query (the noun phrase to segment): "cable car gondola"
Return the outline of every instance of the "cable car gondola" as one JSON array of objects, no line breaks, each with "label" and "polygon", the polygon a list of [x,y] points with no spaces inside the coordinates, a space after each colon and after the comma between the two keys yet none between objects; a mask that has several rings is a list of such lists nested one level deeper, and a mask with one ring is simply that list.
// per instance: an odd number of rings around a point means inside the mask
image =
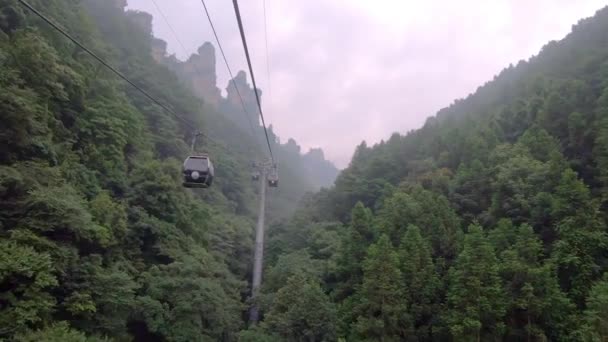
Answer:
[{"label": "cable car gondola", "polygon": [[260,172],[256,170],[254,171],[252,171],[251,177],[252,181],[258,181],[260,178]]},{"label": "cable car gondola", "polygon": [[279,181],[277,165],[275,163],[272,168],[268,174],[267,179],[269,188],[270,187],[278,187],[278,183]]},{"label": "cable car gondola", "polygon": [[208,155],[204,154],[194,155],[188,157],[183,164],[183,173],[184,179],[183,186],[189,188],[206,188],[212,185],[214,174],[214,167]]},{"label": "cable car gondola", "polygon": [[182,171],[183,175],[183,186],[187,188],[206,188],[211,186],[214,176],[214,167],[208,154],[202,153],[194,154],[195,143],[198,136],[203,134],[199,132],[193,137],[192,146],[192,153],[184,162]]}]

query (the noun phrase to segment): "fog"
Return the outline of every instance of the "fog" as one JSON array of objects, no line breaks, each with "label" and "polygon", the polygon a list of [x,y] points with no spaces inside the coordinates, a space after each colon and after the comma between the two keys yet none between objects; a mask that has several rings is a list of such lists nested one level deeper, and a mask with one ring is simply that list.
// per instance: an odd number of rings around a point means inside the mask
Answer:
[{"label": "fog", "polygon": [[[266,0],[270,77],[267,77],[263,0],[240,1],[242,14],[258,86],[264,90],[263,103],[266,118],[284,140],[292,136],[303,148],[322,147],[328,158],[341,168],[347,165],[355,146],[364,139],[370,144],[388,138],[391,133],[419,128],[427,118],[456,99],[467,95],[508,65],[537,53],[548,41],[563,38],[578,20],[592,15],[606,3],[598,0],[525,0],[457,1],[432,0],[422,1],[390,0]],[[155,0],[184,46],[185,52],[159,13],[152,0],[129,0],[129,8],[146,11],[154,16],[154,31],[156,36],[168,42],[168,51],[183,60],[206,40],[216,44],[199,0]],[[233,71],[246,70],[246,62],[231,1],[206,0]],[[222,89],[226,88],[229,76],[219,56],[217,60],[218,86]]]}]

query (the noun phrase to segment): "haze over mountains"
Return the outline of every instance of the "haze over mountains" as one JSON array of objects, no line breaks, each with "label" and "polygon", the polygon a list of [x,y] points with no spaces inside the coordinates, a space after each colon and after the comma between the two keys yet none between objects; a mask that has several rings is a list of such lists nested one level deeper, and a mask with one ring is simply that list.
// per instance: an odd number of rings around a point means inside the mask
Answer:
[{"label": "haze over mountains", "polygon": [[[319,0],[297,1],[266,0],[268,36],[272,90],[267,85],[263,1],[255,0],[241,3],[241,8],[258,84],[265,92],[265,103],[268,119],[284,137],[292,137],[306,150],[311,147],[322,147],[327,158],[340,168],[346,167],[354,153],[354,147],[364,140],[371,145],[389,137],[394,131],[402,133],[422,127],[426,119],[456,99],[466,96],[507,66],[538,53],[548,41],[562,39],[579,19],[590,16],[606,2],[602,0],[494,0],[490,1],[464,0],[456,2],[441,0],[413,1],[379,0]],[[129,0],[129,8],[144,10],[154,16],[154,34],[167,41],[169,52],[186,61],[205,41],[215,42],[199,1],[157,1],[187,50],[182,49],[150,0]],[[247,69],[233,10],[223,0],[206,0],[233,71]],[[218,83],[222,92],[229,78],[222,63],[218,57]]]},{"label": "haze over mountains", "polygon": [[[184,84],[188,85],[195,95],[204,101],[207,108],[227,118],[238,126],[244,134],[253,135],[260,146],[266,146],[253,87],[247,82],[247,74],[242,70],[235,71],[235,79],[229,81],[225,88],[225,98],[217,83],[217,74],[216,67],[224,65],[217,58],[217,53],[213,44],[208,42],[199,47],[197,52],[191,55],[187,60],[182,62],[173,55],[169,55],[166,49],[167,45],[162,39],[152,38],[152,47],[150,52],[155,61],[166,66],[176,74]],[[318,148],[311,149],[307,152],[303,153],[295,140],[290,138],[286,143],[282,144],[276,132],[269,126],[270,141],[277,146],[278,161],[285,163],[289,168],[302,170],[305,180],[315,189],[332,185],[338,173],[337,168],[330,162],[326,160],[323,151]],[[152,16],[144,12],[132,13],[133,20],[148,34],[152,35]],[[257,91],[264,102],[264,93],[261,89]]]},{"label": "haze over mountains", "polygon": [[[216,69],[218,62],[213,44],[206,42],[198,49],[197,53],[192,55],[184,62],[177,60],[174,55],[168,55],[165,42],[159,39],[154,39],[152,54],[156,61],[167,66],[177,74],[193,90],[194,94],[204,100],[206,104],[232,121],[248,134],[255,134],[260,144],[264,145],[261,127],[255,95],[252,87],[247,81],[247,74],[243,71],[237,71],[234,80],[230,80],[225,88],[227,97],[223,97],[217,83]],[[322,149],[314,148],[303,154],[295,139],[290,139],[280,146],[280,139],[275,137],[276,133],[269,127],[271,137],[286,154],[281,161],[293,168],[299,167],[309,176],[308,181],[317,189],[331,186],[338,173],[337,168],[330,162],[326,160]],[[263,102],[263,90],[257,90]],[[302,156],[301,160],[291,156]],[[251,133],[251,124],[254,128],[254,133]]]}]

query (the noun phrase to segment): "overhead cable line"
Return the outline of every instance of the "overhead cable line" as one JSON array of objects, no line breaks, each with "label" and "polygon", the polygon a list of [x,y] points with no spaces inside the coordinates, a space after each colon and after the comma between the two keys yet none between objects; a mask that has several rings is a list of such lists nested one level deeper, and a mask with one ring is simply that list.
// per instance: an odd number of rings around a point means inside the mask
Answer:
[{"label": "overhead cable line", "polygon": [[201,0],[204,10],[211,28],[225,64],[230,76],[232,84],[235,89],[243,109],[244,114],[247,120],[252,131],[253,136],[254,140],[256,137],[255,130],[241,94],[238,88],[233,74],[228,62],[224,51],[214,25],[207,7],[205,1]]},{"label": "overhead cable line", "polygon": [[[268,86],[269,97],[272,97],[272,90],[271,83],[269,55],[268,41],[267,16],[267,11],[266,0],[263,0],[263,7],[264,29],[265,44],[266,56],[266,67]],[[272,116],[271,114],[270,120],[272,120]],[[272,115],[272,110],[271,113]]]},{"label": "overhead cable line", "polygon": [[[181,121],[189,128],[193,131],[198,132],[205,137],[211,142],[213,139],[199,131],[198,130],[193,123],[182,117],[176,113],[170,108],[161,102],[136,84],[119,71],[80,42],[63,29],[56,24],[49,18],[43,14],[24,0],[18,0],[20,3],[31,11],[57,31],[75,44],[88,54],[94,58],[100,63],[111,71],[157,105],[177,119]],[[229,150],[217,142],[216,145],[222,147],[226,150]]]},{"label": "overhead cable line", "polygon": [[257,89],[258,89],[256,84],[250,57],[243,26],[239,8],[238,4],[238,0],[233,0],[233,4],[235,12],[244,49],[250,73],[258,107],[268,146],[272,162],[274,163],[274,158],[270,142],[262,109],[260,98]]}]

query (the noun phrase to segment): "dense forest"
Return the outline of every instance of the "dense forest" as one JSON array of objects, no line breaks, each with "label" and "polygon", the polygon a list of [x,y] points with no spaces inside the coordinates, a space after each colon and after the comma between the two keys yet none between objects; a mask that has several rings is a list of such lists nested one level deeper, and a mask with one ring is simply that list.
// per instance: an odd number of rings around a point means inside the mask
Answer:
[{"label": "dense forest", "polygon": [[[193,132],[121,80],[13,0],[0,1],[0,341],[243,341],[607,341],[608,333],[608,7],[578,23],[564,40],[547,44],[538,55],[507,68],[474,93],[431,116],[423,127],[372,146],[360,143],[348,167],[332,183],[336,171],[319,149],[303,154],[294,139],[283,144],[271,129],[271,140],[281,163],[281,187],[270,192],[268,237],[262,293],[257,299],[263,318],[257,326],[247,326],[257,188],[249,179],[249,162],[264,155],[261,132],[254,109],[249,106],[249,120],[238,111],[229,84],[225,99],[216,87],[213,46],[206,44],[186,62],[166,55],[166,44],[151,35],[151,15],[125,10],[125,0],[30,0],[70,33],[213,139],[202,142],[217,164],[216,180],[210,189],[193,191],[182,189],[179,170]],[[233,83],[249,97],[253,92],[240,72]],[[258,133],[248,134],[250,118]]]},{"label": "dense forest", "polygon": [[[180,115],[182,121],[168,113],[119,78],[16,1],[0,0],[0,341],[14,341],[235,341],[246,325],[244,319],[248,306],[258,186],[250,181],[250,163],[266,156],[258,141],[263,133],[258,121],[253,121],[254,131],[243,129],[234,119],[244,120],[242,113],[232,118],[224,106],[216,106],[197,94],[197,89],[154,53],[158,40],[152,36],[152,18],[148,13],[125,11],[125,1],[87,0],[37,0],[27,1],[154,97]],[[337,171],[317,149],[303,155],[295,140],[282,144],[275,132],[271,132],[271,142],[280,162],[288,159],[292,165],[281,165],[281,188],[269,190],[268,221],[290,216],[303,194],[332,183]],[[211,189],[188,191],[181,186],[181,164],[190,151],[190,139],[194,133],[183,121],[200,128],[206,136],[197,148],[210,153],[216,166],[216,177]],[[323,170],[324,179],[305,166],[317,164],[313,171]],[[244,79],[241,85],[252,92]]]}]

